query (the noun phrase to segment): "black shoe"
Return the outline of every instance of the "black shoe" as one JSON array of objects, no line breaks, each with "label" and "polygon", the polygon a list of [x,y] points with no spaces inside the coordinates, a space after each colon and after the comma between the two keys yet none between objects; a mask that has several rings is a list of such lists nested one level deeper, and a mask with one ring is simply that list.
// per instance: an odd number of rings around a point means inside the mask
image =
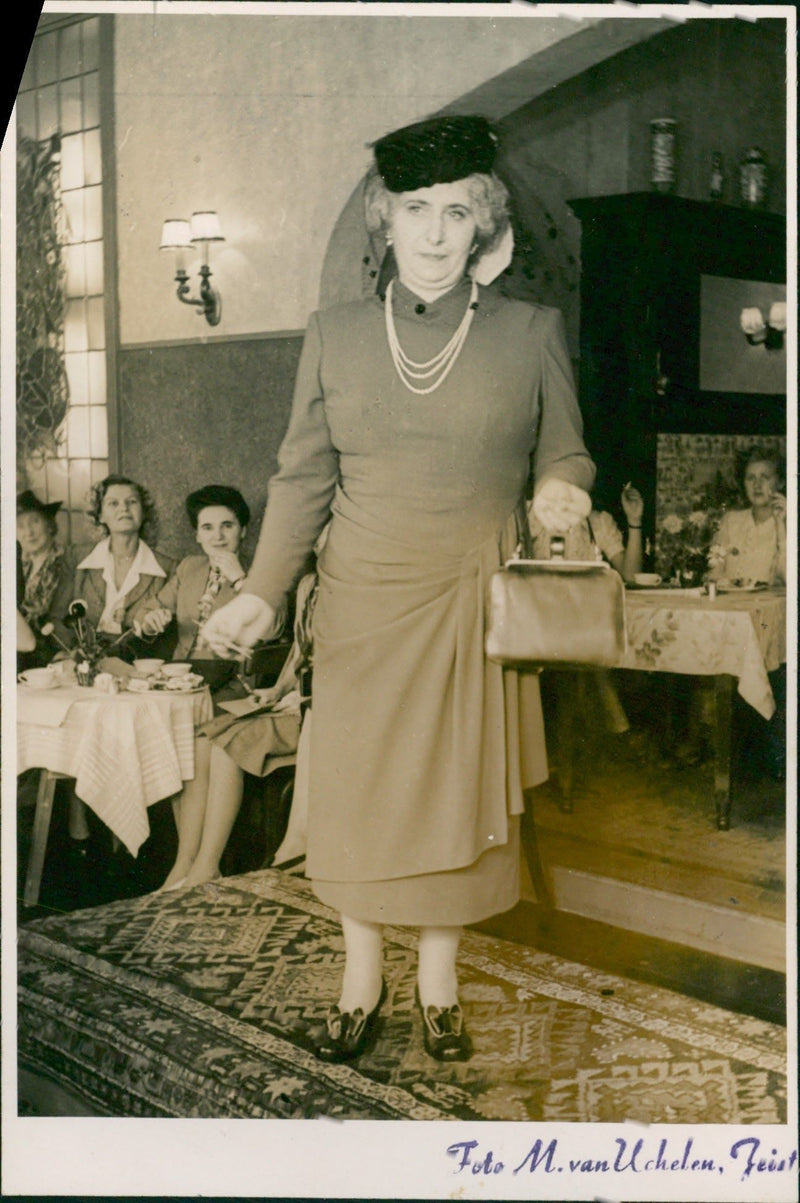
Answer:
[{"label": "black shoe", "polygon": [[467,1061],[471,1058],[473,1050],[471,1040],[464,1025],[462,1008],[457,1004],[444,1008],[429,1005],[423,1008],[417,988],[415,992],[416,1002],[422,1016],[425,1050],[435,1059],[445,1062]]},{"label": "black shoe", "polygon": [[344,1012],[336,1005],[331,1007],[327,1016],[325,1028],[320,1035],[312,1039],[313,1051],[319,1059],[332,1063],[339,1063],[352,1060],[367,1051],[374,1045],[377,1033],[377,1024],[379,1013],[388,993],[385,980],[382,979],[381,991],[378,1002],[370,1014],[365,1014],[362,1008],[357,1008],[352,1012]]}]

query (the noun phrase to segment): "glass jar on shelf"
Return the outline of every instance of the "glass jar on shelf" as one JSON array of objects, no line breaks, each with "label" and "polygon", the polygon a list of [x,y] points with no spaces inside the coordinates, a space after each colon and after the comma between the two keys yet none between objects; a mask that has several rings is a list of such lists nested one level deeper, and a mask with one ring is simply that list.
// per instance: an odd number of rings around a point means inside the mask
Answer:
[{"label": "glass jar on shelf", "polygon": [[759,148],[754,146],[749,148],[744,154],[739,166],[740,199],[746,207],[756,208],[762,207],[766,203],[767,193],[768,172],[766,158],[763,151]]}]

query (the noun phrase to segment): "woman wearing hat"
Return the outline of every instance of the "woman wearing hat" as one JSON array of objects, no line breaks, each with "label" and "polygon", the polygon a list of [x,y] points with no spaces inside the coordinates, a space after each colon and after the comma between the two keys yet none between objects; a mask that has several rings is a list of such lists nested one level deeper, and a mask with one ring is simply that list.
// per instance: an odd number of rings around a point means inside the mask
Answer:
[{"label": "woman wearing hat", "polygon": [[31,490],[26,490],[17,496],[16,530],[21,571],[19,611],[35,640],[35,649],[27,648],[29,662],[26,666],[48,662],[57,650],[57,645],[48,641],[40,632],[49,619],[54,597],[65,575],[64,551],[56,542],[58,530],[55,515],[61,507],[61,501],[42,503]]},{"label": "woman wearing hat", "polygon": [[490,577],[516,544],[514,516],[533,462],[536,514],[547,528],[566,530],[589,513],[594,467],[586,450],[559,313],[505,298],[470,277],[508,230],[507,193],[492,171],[497,136],[479,116],[428,120],[386,136],[375,144],[375,168],[367,190],[368,222],[384,227],[398,272],[383,294],[313,314],[304,341],[290,421],[272,481],[255,560],[238,597],[210,618],[204,635],[221,653],[235,644],[251,645],[271,629],[276,609],[329,516],[332,524],[318,566],[307,860],[307,873],[319,898],[340,912],[347,955],[341,994],[312,1043],[319,1058],[341,1062],[363,1053],[375,1040],[377,1015],[387,993],[382,964],[382,924],[419,927],[418,995],[425,1048],[438,1060],[465,1060],[472,1051],[457,993],[456,959],[461,927],[512,907],[519,898],[519,825],[523,788],[547,778],[537,678],[526,696],[534,710],[521,718],[519,679],[484,656],[484,623]]}]

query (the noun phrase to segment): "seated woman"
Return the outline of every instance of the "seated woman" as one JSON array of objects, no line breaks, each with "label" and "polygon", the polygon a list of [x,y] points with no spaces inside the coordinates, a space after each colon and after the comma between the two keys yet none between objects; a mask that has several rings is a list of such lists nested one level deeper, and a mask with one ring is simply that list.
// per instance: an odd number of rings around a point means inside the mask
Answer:
[{"label": "seated woman", "polygon": [[[109,475],[92,488],[88,515],[106,536],[89,549],[85,546],[73,548],[66,554],[67,570],[51,606],[56,635],[68,647],[74,643],[74,633],[63,621],[71,600],[82,598],[87,606],[86,620],[111,644],[133,629],[137,619],[174,570],[175,561],[150,547],[145,540],[155,529],[155,507],[143,486],[125,476]],[[142,645],[130,635],[124,645],[124,655],[159,654],[152,645],[143,652]]]},{"label": "seated woman", "polygon": [[[175,808],[178,842],[177,859],[160,890],[165,891],[202,884],[220,877],[220,862],[242,802],[244,772],[263,778],[275,767],[276,758],[297,756],[294,813],[276,860],[301,859],[304,848],[305,807],[303,802],[311,712],[304,704],[303,691],[304,670],[310,663],[310,639],[311,617],[316,596],[316,575],[310,572],[298,585],[294,643],[276,683],[268,689],[255,691],[252,701],[259,711],[239,717],[223,713],[199,730],[195,743],[195,777],[186,783]],[[279,715],[271,710],[284,699],[284,707]]]},{"label": "seated woman", "polygon": [[723,517],[710,554],[711,575],[715,580],[748,587],[760,582],[768,585],[786,582],[786,517],[785,476],[782,457],[773,450],[754,445],[743,454],[737,476],[749,504],[747,509],[728,511]]},{"label": "seated woman", "polygon": [[57,649],[57,644],[42,633],[42,628],[50,620],[54,599],[66,573],[64,551],[56,541],[58,531],[55,515],[61,507],[61,502],[42,503],[30,489],[18,494],[16,524],[18,556],[18,641],[22,638],[27,646],[17,649],[26,655],[25,668],[49,663]]},{"label": "seated woman", "polygon": [[[177,621],[178,639],[172,660],[215,661],[226,679],[236,667],[230,661],[220,660],[202,638],[202,626],[213,612],[233,598],[245,579],[246,569],[242,564],[241,547],[250,519],[250,510],[242,494],[230,486],[210,484],[192,493],[185,500],[186,511],[202,553],[185,557],[167,583],[146,601],[140,610],[135,628],[146,637],[161,634],[175,617]],[[209,683],[213,688],[223,683],[209,673]]]}]

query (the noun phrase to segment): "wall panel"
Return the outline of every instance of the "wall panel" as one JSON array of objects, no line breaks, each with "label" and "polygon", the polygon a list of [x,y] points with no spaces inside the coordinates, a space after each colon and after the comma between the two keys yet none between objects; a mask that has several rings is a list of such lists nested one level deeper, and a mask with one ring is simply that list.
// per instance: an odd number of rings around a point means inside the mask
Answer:
[{"label": "wall panel", "polygon": [[122,470],[147,486],[157,504],[160,528],[159,546],[169,554],[183,555],[193,550],[194,540],[183,506],[186,494],[208,483],[230,484],[242,490],[254,515],[246,546],[252,548],[263,511],[268,479],[276,470],[278,449],[287,425],[302,335],[129,347],[121,350],[119,415],[123,453]]}]

